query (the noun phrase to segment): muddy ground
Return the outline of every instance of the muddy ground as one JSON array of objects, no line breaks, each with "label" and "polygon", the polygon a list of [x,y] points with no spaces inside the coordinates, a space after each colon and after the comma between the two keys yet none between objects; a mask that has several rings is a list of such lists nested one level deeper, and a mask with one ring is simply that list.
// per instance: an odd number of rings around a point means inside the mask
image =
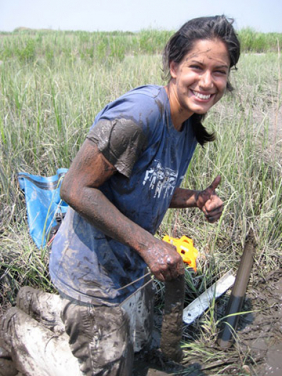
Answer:
[{"label": "muddy ground", "polygon": [[[136,356],[135,366],[133,376],[161,376],[167,374],[174,375],[201,376],[210,375],[214,376],[221,375],[282,376],[282,260],[281,256],[276,269],[264,277],[258,276],[253,268],[253,276],[248,288],[242,311],[247,313],[240,317],[236,332],[238,336],[237,340],[230,350],[224,352],[224,356],[218,355],[223,353],[216,344],[216,337],[209,338],[207,344],[207,350],[213,353],[213,358],[209,361],[199,353],[199,356],[193,355],[193,360],[187,351],[183,363],[179,365],[165,359],[158,349],[160,341],[161,321],[162,317],[159,310],[155,314],[154,348],[147,352],[142,352]],[[196,341],[202,325],[200,317],[195,323],[183,327],[183,339],[189,343]],[[224,316],[228,297],[225,295],[216,301],[217,318]]]},{"label": "muddy ground", "polygon": [[[236,332],[239,337],[230,350],[223,352],[216,344],[216,337],[208,339],[207,350],[215,355],[207,362],[205,357],[194,355],[192,361],[188,351],[181,365],[166,359],[159,351],[161,324],[162,317],[159,310],[155,315],[154,348],[149,351],[140,353],[136,357],[133,376],[162,376],[167,374],[174,375],[201,376],[210,375],[214,376],[229,375],[282,376],[282,263],[280,258],[280,266],[265,277],[254,276],[248,288],[242,311],[247,313],[240,317]],[[196,339],[201,327],[201,317],[194,323],[183,327],[184,340],[192,343]],[[228,297],[224,296],[218,299],[216,306],[218,319],[224,315]],[[186,340],[188,331],[190,339]]]},{"label": "muddy ground", "polygon": [[[216,376],[221,375],[282,376],[282,267],[270,273],[265,279],[260,278],[248,289],[242,311],[247,313],[241,316],[237,328],[237,332],[238,338],[231,348],[225,352],[224,360],[217,355],[220,350],[214,342],[214,356],[213,360],[207,363],[200,358],[186,363],[185,358],[181,365],[166,360],[157,349],[141,354],[136,357],[134,372],[133,376],[160,376],[168,374],[173,375],[201,376],[210,375]],[[161,320],[157,318],[156,323],[156,342],[160,331]],[[219,301],[218,306],[218,314],[221,315],[224,310],[223,306]],[[208,346],[213,347],[209,342]]]},{"label": "muddy ground", "polygon": [[[158,349],[160,341],[161,321],[162,317],[159,310],[155,315],[154,349],[137,355],[133,376],[161,376],[167,374],[174,375],[201,376],[210,375],[214,376],[225,375],[282,376],[282,257],[280,257],[277,268],[264,277],[257,275],[254,266],[251,280],[248,287],[242,311],[247,313],[240,317],[236,332],[238,336],[237,340],[230,350],[224,352],[216,346],[216,337],[209,337],[206,345],[209,352],[213,353],[212,359],[208,361],[201,353],[192,356],[192,360],[187,350],[183,363],[179,365],[165,359]],[[189,343],[196,341],[203,324],[200,317],[195,323],[183,327],[183,339]],[[215,307],[217,319],[224,316],[228,298],[227,294],[218,299]],[[0,310],[0,316],[4,309],[3,305]]]},{"label": "muddy ground", "polygon": [[250,304],[250,309],[259,311],[252,313],[246,315],[241,324],[243,327],[240,332],[240,345],[248,351],[250,351],[250,356],[257,362],[251,368],[254,375],[263,376],[282,376],[282,269],[280,268],[267,276],[264,280],[260,280],[257,286],[250,291],[247,296]]}]

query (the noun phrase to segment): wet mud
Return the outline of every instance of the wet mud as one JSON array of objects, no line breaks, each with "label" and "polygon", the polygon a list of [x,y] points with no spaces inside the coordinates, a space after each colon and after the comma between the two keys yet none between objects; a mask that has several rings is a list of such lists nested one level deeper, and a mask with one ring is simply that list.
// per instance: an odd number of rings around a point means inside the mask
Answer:
[{"label": "wet mud", "polygon": [[207,375],[202,372],[200,364],[195,363],[188,365],[184,365],[170,360],[158,349],[152,349],[149,351],[140,353],[135,356],[133,371],[132,376],[152,376],[175,375],[203,376]]},{"label": "wet mud", "polygon": [[[252,279],[248,288],[245,301],[241,310],[247,313],[240,317],[237,330],[236,330],[239,337],[238,345],[241,350],[241,354],[247,359],[245,369],[246,375],[261,376],[282,376],[282,267],[278,268],[267,275],[263,274],[263,277],[256,274],[256,269],[254,266]],[[134,370],[132,376],[177,375],[181,374],[185,375],[194,376],[214,375],[221,374],[219,368],[212,369],[215,360],[208,364],[203,364],[200,359],[195,358],[192,363],[186,364],[181,364],[168,360],[159,349],[161,329],[161,315],[155,323],[157,328],[155,336],[155,348],[141,354],[137,354],[134,364]],[[226,365],[230,365],[234,364],[234,369],[244,371],[240,366],[241,359],[236,358],[231,348],[226,353]],[[6,370],[5,376],[15,375],[15,371],[4,355],[4,364],[1,364],[1,368]],[[167,317],[173,317],[174,313],[174,305],[172,299],[170,303],[171,310]],[[177,291],[173,290],[174,297]],[[166,338],[170,339],[171,333]],[[231,374],[240,374],[232,372]]]},{"label": "wet mud", "polygon": [[[152,350],[142,357],[140,353],[135,360],[133,376],[174,375],[180,374],[192,376],[216,375],[221,374],[222,368],[229,369],[229,372],[223,374],[237,374],[257,376],[282,376],[282,267],[263,277],[256,275],[256,271],[253,267],[253,275],[248,287],[245,299],[243,303],[242,311],[247,313],[240,316],[236,331],[238,337],[233,345],[229,348],[225,350],[217,348],[216,340],[212,346],[215,357],[208,363],[203,362],[203,359],[197,358],[190,362],[183,361],[179,363],[167,360],[159,349]],[[226,297],[225,302],[221,301],[217,302],[218,318],[225,315]],[[218,357],[218,351],[223,351],[226,355],[225,361]],[[187,327],[194,331],[199,329],[200,323]],[[160,320],[154,323],[160,335],[161,327]],[[245,365],[242,367],[242,357],[244,357],[243,361]],[[188,342],[192,340],[192,336]],[[238,347],[241,351],[237,351]]]},{"label": "wet mud", "polygon": [[254,361],[254,365],[251,368],[255,376],[282,376],[282,269],[278,269],[259,282],[257,286],[248,294],[251,302],[251,308],[253,312],[246,316],[242,324],[244,324],[240,336],[243,345],[250,354]]}]

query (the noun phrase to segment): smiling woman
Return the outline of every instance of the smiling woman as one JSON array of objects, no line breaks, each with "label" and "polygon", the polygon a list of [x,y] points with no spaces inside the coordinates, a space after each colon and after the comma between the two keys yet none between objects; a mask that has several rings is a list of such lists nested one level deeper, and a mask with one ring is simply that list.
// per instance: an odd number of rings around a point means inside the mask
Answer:
[{"label": "smiling woman", "polygon": [[[81,373],[88,376],[101,375],[132,376],[133,354],[150,345],[152,329],[153,300],[152,287],[153,277],[163,282],[172,283],[170,291],[174,292],[175,281],[184,281],[184,263],[174,246],[154,236],[169,208],[198,208],[209,223],[214,223],[222,216],[224,202],[215,194],[221,179],[218,175],[207,188],[202,190],[181,188],[182,183],[197,145],[214,140],[201,123],[203,116],[222,96],[225,90],[231,87],[228,82],[230,68],[235,65],[239,57],[240,46],[231,22],[222,15],[192,20],[186,23],[167,44],[164,55],[165,66],[169,72],[169,83],[165,86],[152,84],[135,88],[107,104],[97,115],[86,138],[64,178],[61,188],[61,197],[69,206],[66,214],[52,244],[49,267],[51,279],[61,297],[61,315],[64,324],[65,336],[73,355],[79,362]],[[0,336],[10,344],[8,348],[15,363],[25,371],[25,363],[34,353],[28,352],[24,337],[19,335],[22,306],[18,304],[12,312],[8,310],[0,325]],[[177,312],[180,323],[184,299],[184,288],[178,288]],[[53,376],[63,376],[58,372],[32,372],[27,369],[26,374],[37,376],[41,374]],[[50,341],[49,337],[37,344],[44,351]],[[29,333],[32,338],[33,325],[37,329],[41,326],[32,321]],[[30,300],[37,300],[38,293],[34,292]],[[176,358],[180,360],[182,355],[180,350]],[[17,338],[22,338],[23,345],[17,342]],[[168,313],[173,305],[170,299]],[[37,364],[36,353],[33,360]]]}]

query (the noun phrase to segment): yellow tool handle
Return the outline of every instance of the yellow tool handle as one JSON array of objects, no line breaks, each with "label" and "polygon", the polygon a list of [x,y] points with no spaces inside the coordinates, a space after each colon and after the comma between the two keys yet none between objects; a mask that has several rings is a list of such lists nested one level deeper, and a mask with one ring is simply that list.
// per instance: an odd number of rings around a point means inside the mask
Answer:
[{"label": "yellow tool handle", "polygon": [[183,236],[179,239],[170,237],[167,235],[163,237],[163,240],[175,246],[177,250],[177,251],[182,257],[183,261],[189,265],[189,267],[193,268],[195,272],[197,271],[196,264],[196,260],[198,255],[198,251],[197,250],[194,246],[193,240],[185,236]]}]

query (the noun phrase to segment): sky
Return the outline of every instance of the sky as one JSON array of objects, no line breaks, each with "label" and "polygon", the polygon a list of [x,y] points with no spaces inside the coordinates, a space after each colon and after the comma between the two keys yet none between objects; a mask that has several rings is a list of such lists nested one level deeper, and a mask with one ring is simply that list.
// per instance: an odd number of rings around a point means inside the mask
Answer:
[{"label": "sky", "polygon": [[222,14],[235,19],[235,28],[239,30],[245,27],[249,27],[261,32],[282,32],[282,0],[276,0],[157,0],[0,0],[0,31],[12,31],[18,27],[26,27],[34,29],[103,31],[112,31],[116,30],[136,32],[145,29],[176,30],[191,18]]}]

